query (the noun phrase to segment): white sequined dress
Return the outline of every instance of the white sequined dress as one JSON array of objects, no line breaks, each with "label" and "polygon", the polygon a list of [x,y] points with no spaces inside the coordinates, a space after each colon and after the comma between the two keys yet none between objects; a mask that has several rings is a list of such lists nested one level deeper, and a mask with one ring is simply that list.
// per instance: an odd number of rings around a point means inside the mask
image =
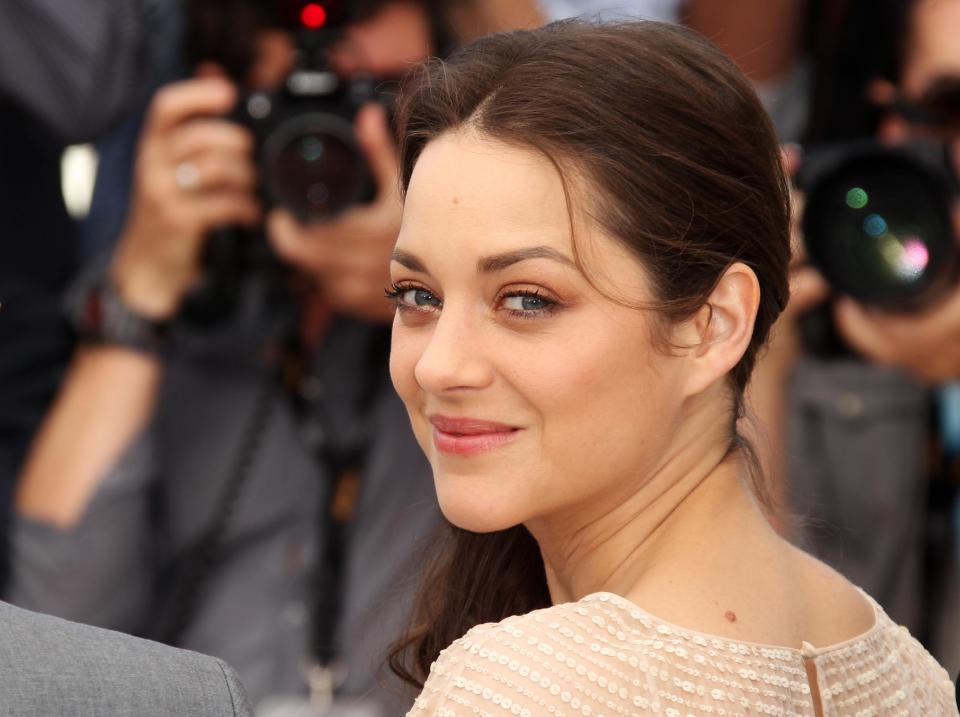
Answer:
[{"label": "white sequined dress", "polygon": [[[658,619],[623,598],[607,593],[594,593],[575,603],[562,604],[474,628],[440,654],[409,717],[540,717],[613,717],[627,715],[661,715],[668,717],[752,715],[811,716],[958,715],[953,686],[947,673],[904,628],[894,624],[873,599],[876,621],[871,629],[855,639],[820,649],[804,643],[802,650],[743,642],[689,630]],[[822,711],[815,707],[809,679],[816,679]]]}]

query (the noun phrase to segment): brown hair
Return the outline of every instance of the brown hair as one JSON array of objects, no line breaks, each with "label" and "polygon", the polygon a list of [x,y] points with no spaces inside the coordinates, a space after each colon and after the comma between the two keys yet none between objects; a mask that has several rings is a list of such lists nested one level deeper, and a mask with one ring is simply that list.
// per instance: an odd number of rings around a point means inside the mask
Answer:
[{"label": "brown hair", "polygon": [[[760,348],[788,298],[789,198],[774,131],[748,80],[721,51],[689,29],[655,22],[604,24],[564,21],[537,30],[495,35],[477,42],[445,62],[431,61],[408,80],[399,111],[402,188],[406,189],[418,157],[431,139],[464,125],[496,140],[544,152],[565,176],[587,180],[590,190],[581,207],[600,228],[630,249],[646,269],[657,301],[654,308],[664,322],[683,321],[703,307],[724,271],[737,260],[750,266],[759,280],[761,296],[752,339],[742,359],[729,375],[733,396],[730,447],[756,462],[748,443],[736,432],[736,419],[743,414],[742,396]],[[391,668],[407,682],[420,686],[438,652],[475,625],[550,605],[542,559],[535,541],[523,526],[481,535],[447,525],[447,538],[425,571],[410,630],[389,655]],[[753,470],[754,490],[762,500],[766,495],[760,473]]]}]

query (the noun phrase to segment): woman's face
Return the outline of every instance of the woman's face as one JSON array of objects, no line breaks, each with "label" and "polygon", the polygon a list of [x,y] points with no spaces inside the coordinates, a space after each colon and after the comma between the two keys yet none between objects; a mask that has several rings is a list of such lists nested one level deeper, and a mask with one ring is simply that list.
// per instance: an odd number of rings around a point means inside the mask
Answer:
[{"label": "woman's face", "polygon": [[597,288],[590,283],[575,263],[569,215],[560,176],[550,161],[534,151],[507,146],[467,130],[445,135],[429,143],[416,164],[407,195],[402,225],[391,267],[398,308],[393,328],[391,376],[408,410],[417,439],[431,463],[441,509],[451,522],[470,531],[487,532],[556,515],[575,515],[580,520],[612,508],[638,489],[666,458],[682,413],[685,361],[653,345],[651,314],[619,303],[606,295],[636,301],[650,298],[640,263],[622,246],[585,223],[574,223],[581,258]]}]

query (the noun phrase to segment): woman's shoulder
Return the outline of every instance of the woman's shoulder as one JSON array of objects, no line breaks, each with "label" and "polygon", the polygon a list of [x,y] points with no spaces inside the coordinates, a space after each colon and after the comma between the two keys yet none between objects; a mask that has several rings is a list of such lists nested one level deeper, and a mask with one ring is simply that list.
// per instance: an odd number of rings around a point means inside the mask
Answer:
[{"label": "woman's shoulder", "polygon": [[[575,602],[563,603],[506,618],[499,622],[477,625],[448,647],[441,655],[469,653],[488,660],[492,655],[498,664],[503,661],[504,651],[533,660],[548,658],[567,664],[564,648],[578,653],[584,649],[596,653],[602,652],[603,647],[620,643],[621,649],[625,648],[629,633],[634,640],[638,631],[656,634],[657,626],[636,608],[632,610],[628,601],[610,593],[595,593]],[[513,664],[508,659],[505,664],[509,667]]]},{"label": "woman's shoulder", "polygon": [[[658,707],[658,684],[673,673],[669,666],[629,644],[643,638],[636,633],[649,631],[640,624],[628,628],[629,615],[620,614],[627,607],[613,595],[597,594],[574,603],[560,604],[496,622],[478,625],[443,651],[435,662],[423,690],[410,714],[451,717],[470,714],[513,715],[518,717],[563,713],[593,715],[621,712],[626,706],[633,710]],[[654,638],[657,630],[651,626],[648,637]]]},{"label": "woman's shoulder", "polygon": [[892,700],[909,699],[946,710],[949,685],[944,671],[906,631],[898,627],[876,605],[877,621],[869,632],[846,642],[819,649],[806,645],[801,649],[752,643],[690,630],[658,618],[627,599],[608,593],[594,593],[575,603],[562,604],[475,627],[441,653],[411,714],[452,717],[487,713],[493,717],[564,714],[605,715],[620,713],[645,714],[678,709],[679,713],[762,704],[764,709],[805,714],[811,700],[805,662],[812,657],[827,679],[838,674],[855,674],[865,682],[835,687],[835,699],[857,698],[859,692],[880,690]]}]

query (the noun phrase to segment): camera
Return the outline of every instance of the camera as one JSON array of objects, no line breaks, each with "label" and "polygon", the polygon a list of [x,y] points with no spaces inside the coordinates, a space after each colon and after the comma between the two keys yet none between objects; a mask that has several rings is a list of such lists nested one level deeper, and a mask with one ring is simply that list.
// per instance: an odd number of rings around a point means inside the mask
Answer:
[{"label": "camera", "polygon": [[344,27],[353,20],[352,3],[341,0],[303,1],[285,0],[277,4],[281,24],[293,33],[296,45],[296,62],[280,88],[273,92],[254,92],[241,99],[232,118],[252,131],[255,139],[256,159],[261,178],[261,191],[266,207],[280,206],[288,209],[302,222],[326,221],[349,207],[371,201],[378,189],[354,132],[354,118],[364,103],[377,102],[389,108],[393,102],[393,95],[382,88],[383,83],[371,76],[345,77],[335,71],[328,58],[329,48],[341,38]]},{"label": "camera", "polygon": [[[280,87],[272,91],[256,91],[243,96],[228,117],[253,133],[262,200],[265,208],[284,207],[303,223],[328,221],[349,208],[372,201],[377,191],[376,182],[354,131],[355,116],[363,105],[374,101],[391,110],[395,97],[381,78],[365,75],[347,77],[337,72],[329,58],[330,49],[343,38],[344,29],[356,19],[358,3],[345,0],[261,0],[259,24],[289,31],[295,42],[295,62]],[[190,323],[208,326],[235,314],[243,287],[251,281],[263,285],[272,305],[289,305],[290,271],[273,252],[261,230],[251,231],[226,227],[212,233],[204,248],[202,280],[186,302],[184,313]]]},{"label": "camera", "polygon": [[960,268],[960,255],[953,218],[953,206],[960,194],[948,145],[938,142],[923,142],[893,147],[868,140],[810,149],[795,183],[807,195],[801,225],[809,259],[836,291],[886,311],[910,312],[929,306],[956,285]]}]

